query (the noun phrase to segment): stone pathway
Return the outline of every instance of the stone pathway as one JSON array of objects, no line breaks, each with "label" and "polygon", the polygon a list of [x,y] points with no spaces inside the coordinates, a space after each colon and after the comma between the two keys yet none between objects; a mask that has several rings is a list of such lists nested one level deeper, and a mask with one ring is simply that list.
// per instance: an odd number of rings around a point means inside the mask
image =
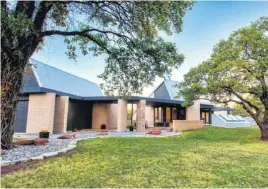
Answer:
[{"label": "stone pathway", "polygon": [[[1,166],[13,164],[19,162],[25,162],[29,160],[40,160],[44,158],[54,156],[59,154],[57,153],[64,153],[76,147],[76,142],[79,140],[83,140],[91,138],[122,137],[162,137],[173,136],[181,134],[177,132],[168,132],[162,129],[161,135],[154,135],[146,134],[146,132],[108,132],[108,135],[98,135],[98,132],[94,131],[83,131],[69,134],[75,134],[76,139],[56,139],[63,134],[50,134],[50,138],[48,143],[44,145],[37,146],[33,145],[22,145],[12,149],[6,150],[4,154],[1,158]],[[15,133],[13,138],[25,138],[29,139],[34,138],[38,138],[38,134],[29,134]]]}]

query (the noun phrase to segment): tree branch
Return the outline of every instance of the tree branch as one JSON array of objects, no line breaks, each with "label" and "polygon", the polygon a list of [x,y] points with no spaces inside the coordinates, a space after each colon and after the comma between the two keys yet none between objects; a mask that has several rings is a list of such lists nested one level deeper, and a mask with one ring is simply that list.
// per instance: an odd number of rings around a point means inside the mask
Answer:
[{"label": "tree branch", "polygon": [[46,18],[47,14],[51,9],[52,8],[52,4],[53,2],[42,1],[39,6],[39,8],[36,14],[34,21],[34,25],[37,31],[41,31],[41,30],[43,26],[43,24]]},{"label": "tree branch", "polygon": [[107,31],[96,29],[86,29],[88,30],[78,31],[69,31],[71,32],[64,31],[54,30],[50,30],[42,32],[41,31],[41,35],[42,37],[47,36],[55,35],[70,36],[79,35],[83,35],[89,32],[97,32],[105,34],[112,34],[118,37],[126,38],[130,40],[131,40],[131,38],[125,35],[121,34],[111,31]]},{"label": "tree branch", "polygon": [[26,14],[28,18],[31,18],[33,14],[35,6],[35,1],[18,1],[16,7],[15,12],[16,14],[21,13],[25,14],[25,16]]}]

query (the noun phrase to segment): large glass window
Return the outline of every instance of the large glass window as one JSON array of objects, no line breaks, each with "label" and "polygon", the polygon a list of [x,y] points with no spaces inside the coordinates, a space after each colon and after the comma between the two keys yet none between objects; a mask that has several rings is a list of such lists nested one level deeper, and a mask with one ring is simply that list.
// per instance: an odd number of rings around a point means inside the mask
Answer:
[{"label": "large glass window", "polygon": [[177,108],[172,108],[172,120],[177,120]]},{"label": "large glass window", "polygon": [[162,114],[163,110],[162,112],[162,107],[159,107],[158,110],[158,119],[161,124],[163,121],[163,112]]},{"label": "large glass window", "polygon": [[171,122],[171,114],[170,107],[167,107],[166,110],[166,122]]},{"label": "large glass window", "polygon": [[209,121],[210,117],[208,116],[210,116],[209,112],[201,112],[201,119],[203,120],[205,124],[209,124]]}]

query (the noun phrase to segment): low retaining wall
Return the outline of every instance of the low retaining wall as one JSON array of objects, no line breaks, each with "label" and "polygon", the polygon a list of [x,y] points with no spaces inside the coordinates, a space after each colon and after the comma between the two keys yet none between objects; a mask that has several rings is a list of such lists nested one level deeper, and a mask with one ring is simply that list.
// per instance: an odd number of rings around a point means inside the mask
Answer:
[{"label": "low retaining wall", "polygon": [[198,129],[202,129],[204,126],[203,121],[201,120],[173,120],[173,131],[177,132],[180,131],[194,130]]}]

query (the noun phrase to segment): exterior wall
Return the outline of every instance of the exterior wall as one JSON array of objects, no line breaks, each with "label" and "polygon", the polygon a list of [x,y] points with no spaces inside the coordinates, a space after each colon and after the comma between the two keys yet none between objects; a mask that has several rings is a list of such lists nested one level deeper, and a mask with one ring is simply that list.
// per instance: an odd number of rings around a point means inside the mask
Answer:
[{"label": "exterior wall", "polygon": [[186,120],[200,120],[200,101],[195,101],[193,105],[191,106],[187,106],[186,109]]},{"label": "exterior wall", "polygon": [[214,114],[217,115],[227,115],[227,111],[214,111],[213,115]]},{"label": "exterior wall", "polygon": [[139,131],[144,131],[145,129],[145,125],[146,117],[145,119],[146,109],[146,100],[140,100],[137,105],[137,119],[136,130]]},{"label": "exterior wall", "polygon": [[115,104],[107,104],[107,129],[116,129],[117,127],[117,106],[119,105]]},{"label": "exterior wall", "polygon": [[151,107],[147,106],[146,109],[145,117],[146,119],[146,123],[148,127],[154,127],[154,107]]},{"label": "exterior wall", "polygon": [[203,121],[199,120],[173,120],[173,131],[177,132],[180,131],[194,130],[198,129],[202,129],[204,126]]},{"label": "exterior wall", "polygon": [[117,112],[117,131],[126,131],[127,129],[127,102],[124,100],[119,99],[118,101]]},{"label": "exterior wall", "polygon": [[92,120],[92,129],[99,129],[101,128],[101,124],[103,124],[107,125],[107,104],[95,104],[93,105]]},{"label": "exterior wall", "polygon": [[67,119],[68,111],[69,101],[69,97],[67,96],[56,96],[55,107],[54,124],[53,134],[54,133],[65,133],[67,130]]},{"label": "exterior wall", "polygon": [[37,133],[44,129],[48,130],[49,132],[53,133],[54,120],[55,104],[55,93],[46,93],[44,94],[30,94],[29,97],[28,113],[27,118],[27,124],[26,133]]},{"label": "exterior wall", "polygon": [[117,104],[95,104],[93,105],[92,122],[92,128],[95,129],[101,129],[101,125],[104,124],[106,125],[106,129],[116,129],[117,127]]}]

